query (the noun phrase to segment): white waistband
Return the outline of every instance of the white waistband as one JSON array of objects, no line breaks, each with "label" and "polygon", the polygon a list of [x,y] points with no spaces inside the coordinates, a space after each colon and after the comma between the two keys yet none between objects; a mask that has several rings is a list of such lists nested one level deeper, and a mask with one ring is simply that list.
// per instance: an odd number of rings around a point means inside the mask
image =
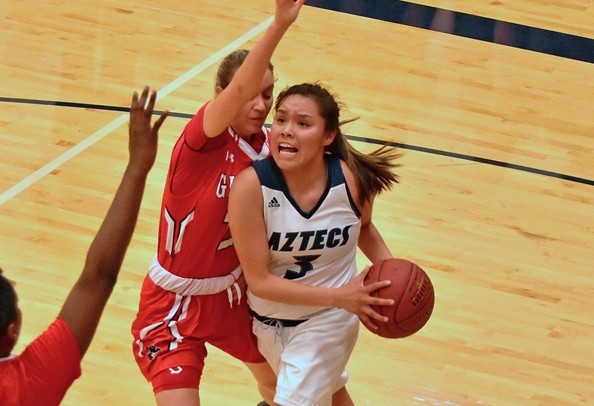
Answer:
[{"label": "white waistband", "polygon": [[224,291],[234,284],[235,280],[241,275],[242,271],[240,265],[236,268],[228,275],[201,279],[187,278],[177,276],[169,272],[158,263],[156,254],[150,264],[148,274],[152,281],[158,286],[168,291],[176,293],[183,296],[202,295],[209,295],[218,293]]}]

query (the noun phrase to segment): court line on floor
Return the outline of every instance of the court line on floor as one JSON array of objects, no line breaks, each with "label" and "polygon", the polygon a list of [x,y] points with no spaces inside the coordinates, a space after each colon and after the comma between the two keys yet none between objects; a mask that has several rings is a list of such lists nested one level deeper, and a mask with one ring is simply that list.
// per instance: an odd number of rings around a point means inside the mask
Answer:
[{"label": "court line on floor", "polygon": [[[393,147],[463,160],[517,170],[521,171],[555,178],[583,184],[587,185],[594,186],[594,180],[526,166],[470,155],[420,146],[394,142],[386,142],[386,141],[346,134],[346,136],[349,140],[373,144],[383,145],[386,144]],[[72,102],[40,100],[0,97],[0,102],[46,105],[65,107],[117,111],[127,112],[130,108],[124,107]],[[168,116],[173,117],[191,119],[193,114],[177,112],[172,111]],[[160,115],[162,111],[155,110],[154,115]]]},{"label": "court line on floor", "polygon": [[[435,31],[439,31],[431,27],[437,11],[443,11],[454,14],[454,22],[453,26],[448,34],[493,43],[536,52],[590,63],[594,63],[594,39],[584,36],[506,21],[470,13],[465,13],[442,8],[418,4],[414,2],[395,0],[366,0],[362,5],[353,7],[351,2],[341,2],[325,0],[311,0],[306,3],[310,6],[405,25]],[[506,42],[495,40],[495,28],[497,23],[503,23],[502,29],[506,30],[509,38]],[[407,16],[411,6],[416,7],[418,16],[407,21]]]},{"label": "court line on floor", "polygon": [[[36,182],[56,169],[121,126],[128,122],[129,114],[125,113],[120,116],[97,131],[72,148],[57,157],[1,194],[0,195],[0,206],[20,193],[25,190]],[[275,17],[271,16],[200,63],[168,84],[158,91],[157,100],[162,99],[221,59],[234,50],[264,31]]]},{"label": "court line on floor", "polygon": [[386,144],[393,147],[448,157],[479,163],[517,170],[526,172],[560,179],[588,185],[594,186],[594,180],[574,176],[546,170],[491,159],[448,151],[401,143],[391,142],[350,135],[346,135],[349,140],[381,145]]}]

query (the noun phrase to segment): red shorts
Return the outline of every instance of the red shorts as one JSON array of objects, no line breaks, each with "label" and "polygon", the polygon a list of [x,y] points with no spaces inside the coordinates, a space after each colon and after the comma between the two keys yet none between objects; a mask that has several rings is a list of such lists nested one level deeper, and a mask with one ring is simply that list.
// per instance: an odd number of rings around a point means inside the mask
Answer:
[{"label": "red shorts", "polygon": [[[165,290],[155,285],[148,275],[143,282],[138,314],[132,326],[134,356],[141,371],[147,380],[153,383],[155,393],[161,390],[179,388],[198,388],[207,352],[205,343],[209,343],[243,362],[254,363],[267,362],[257,349],[257,340],[252,331],[252,324],[245,295],[239,305],[235,303],[230,307],[226,290],[213,295],[183,296]],[[188,380],[188,375],[179,373],[181,367],[191,367],[192,378]],[[159,373],[158,383],[152,381]],[[170,374],[159,374],[167,370]]]}]

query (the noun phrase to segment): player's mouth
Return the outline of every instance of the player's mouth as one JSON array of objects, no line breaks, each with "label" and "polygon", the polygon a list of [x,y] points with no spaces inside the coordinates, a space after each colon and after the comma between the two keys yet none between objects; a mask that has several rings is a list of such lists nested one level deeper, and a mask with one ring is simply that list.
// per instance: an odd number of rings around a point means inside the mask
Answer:
[{"label": "player's mouth", "polygon": [[299,150],[292,145],[288,143],[286,143],[282,142],[284,143],[279,143],[279,148],[278,146],[279,153],[293,154],[297,152]]}]

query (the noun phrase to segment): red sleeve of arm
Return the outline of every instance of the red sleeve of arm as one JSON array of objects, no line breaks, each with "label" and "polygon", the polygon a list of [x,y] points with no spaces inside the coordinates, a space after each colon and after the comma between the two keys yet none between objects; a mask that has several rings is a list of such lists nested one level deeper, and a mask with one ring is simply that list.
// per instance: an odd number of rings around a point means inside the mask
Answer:
[{"label": "red sleeve of arm", "polygon": [[189,121],[184,130],[185,141],[188,146],[193,150],[200,150],[205,144],[208,140],[204,133],[203,127],[203,123],[204,113],[207,103],[199,110],[193,118]]}]

